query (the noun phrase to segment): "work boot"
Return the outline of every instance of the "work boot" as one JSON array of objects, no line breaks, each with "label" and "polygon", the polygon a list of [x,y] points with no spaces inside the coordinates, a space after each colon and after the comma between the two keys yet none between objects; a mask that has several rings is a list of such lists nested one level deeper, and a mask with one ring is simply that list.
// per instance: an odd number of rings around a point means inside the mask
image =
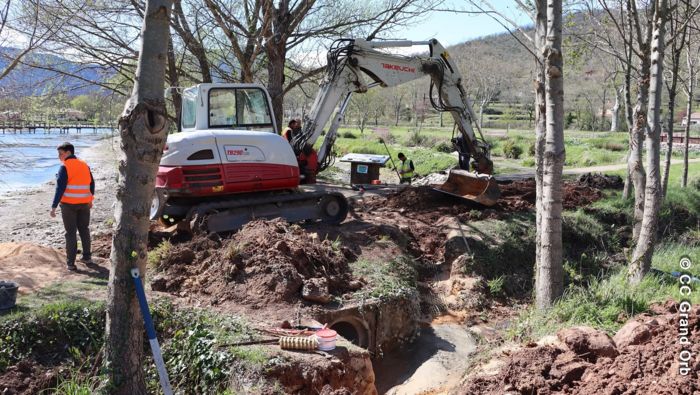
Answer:
[{"label": "work boot", "polygon": [[94,263],[92,259],[88,257],[89,258],[83,257],[79,261],[88,266],[93,265],[94,265]]},{"label": "work boot", "polygon": [[77,271],[77,268],[75,264],[67,264],[66,268],[68,271],[75,272]]}]

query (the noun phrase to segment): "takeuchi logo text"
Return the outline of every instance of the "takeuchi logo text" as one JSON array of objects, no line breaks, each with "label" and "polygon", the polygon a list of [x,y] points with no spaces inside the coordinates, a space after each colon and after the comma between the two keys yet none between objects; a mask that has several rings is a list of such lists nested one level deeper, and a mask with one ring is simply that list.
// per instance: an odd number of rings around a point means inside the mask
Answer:
[{"label": "takeuchi logo text", "polygon": [[249,154],[246,149],[227,149],[226,152],[227,155],[236,156],[250,155]]},{"label": "takeuchi logo text", "polygon": [[395,70],[397,71],[415,73],[415,67],[397,65],[393,64],[382,63],[383,68],[391,70]]}]

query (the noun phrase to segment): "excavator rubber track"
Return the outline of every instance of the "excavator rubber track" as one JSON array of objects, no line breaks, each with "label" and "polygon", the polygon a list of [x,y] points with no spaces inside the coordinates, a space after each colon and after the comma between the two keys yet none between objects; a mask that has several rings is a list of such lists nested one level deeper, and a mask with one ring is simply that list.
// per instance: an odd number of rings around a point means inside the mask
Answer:
[{"label": "excavator rubber track", "polygon": [[447,181],[439,186],[432,188],[439,192],[476,202],[485,206],[492,206],[497,203],[501,193],[497,183],[493,176],[487,175],[474,174],[464,170],[455,169],[450,171]]},{"label": "excavator rubber track", "polygon": [[[348,211],[348,203],[345,197],[339,192],[324,191],[291,191],[293,192],[275,194],[265,193],[239,195],[223,199],[200,203],[190,207],[182,221],[190,224],[190,228],[200,230],[217,233],[236,231],[249,222],[258,219],[265,219],[282,218],[290,222],[313,221],[317,220],[330,224],[338,224],[346,218]],[[166,204],[161,212],[154,217],[177,218],[177,213],[181,215],[183,211],[182,206],[174,206],[171,211]],[[175,211],[175,215],[168,214]]]}]

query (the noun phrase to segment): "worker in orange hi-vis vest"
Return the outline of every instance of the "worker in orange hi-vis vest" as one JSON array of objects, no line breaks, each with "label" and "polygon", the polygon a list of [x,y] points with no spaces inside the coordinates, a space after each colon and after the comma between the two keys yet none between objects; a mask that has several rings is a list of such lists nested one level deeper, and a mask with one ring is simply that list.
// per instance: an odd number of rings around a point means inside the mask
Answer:
[{"label": "worker in orange hi-vis vest", "polygon": [[291,144],[294,137],[294,132],[298,131],[297,130],[297,121],[296,119],[292,119],[287,125],[287,127],[279,134],[283,137]]},{"label": "worker in orange hi-vis vest", "polygon": [[65,231],[67,262],[67,270],[76,271],[75,261],[77,253],[77,242],[76,231],[80,235],[82,246],[82,262],[89,266],[93,264],[91,257],[91,242],[89,230],[90,210],[93,204],[95,184],[89,167],[86,163],[75,156],[75,148],[71,143],[67,142],[57,147],[58,156],[63,164],[59,170],[57,177],[56,190],[50,216],[56,217],[56,208],[60,205]]}]

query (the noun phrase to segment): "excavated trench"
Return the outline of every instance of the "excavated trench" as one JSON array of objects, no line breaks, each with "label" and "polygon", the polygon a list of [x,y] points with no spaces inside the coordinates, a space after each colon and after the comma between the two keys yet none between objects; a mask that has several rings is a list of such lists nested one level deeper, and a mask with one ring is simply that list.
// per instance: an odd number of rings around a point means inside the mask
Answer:
[{"label": "excavated trench", "polygon": [[[192,240],[175,245],[160,259],[159,274],[151,279],[152,289],[183,297],[195,294],[198,301],[271,323],[286,321],[293,322],[301,315],[327,325],[350,343],[365,350],[368,356],[353,351],[345,364],[364,365],[355,374],[362,376],[360,383],[340,383],[368,388],[375,386],[380,393],[405,394],[448,388],[459,382],[455,372],[459,372],[475,349],[475,339],[463,323],[463,312],[483,307],[484,294],[483,281],[465,276],[461,266],[469,249],[468,234],[475,232],[469,221],[506,218],[514,211],[531,210],[534,202],[534,183],[523,181],[503,187],[503,199],[499,206],[488,210],[436,193],[429,187],[410,188],[388,196],[361,196],[351,199],[352,209],[350,217],[339,227],[319,225],[291,225],[281,220],[251,222],[231,237],[195,236]],[[565,206],[586,204],[601,197],[600,191],[585,185],[568,184],[565,188]],[[405,270],[397,262],[402,257],[416,264],[410,292],[395,292],[395,283]],[[302,383],[284,381],[305,368],[297,367],[294,373],[281,373],[280,382],[289,384],[288,390],[313,392],[321,389]],[[358,262],[363,264],[363,272],[356,272]],[[330,381],[331,372],[319,373]],[[374,292],[389,287],[391,292]],[[316,363],[302,360],[299,365]],[[371,357],[371,367],[366,366]]]}]

